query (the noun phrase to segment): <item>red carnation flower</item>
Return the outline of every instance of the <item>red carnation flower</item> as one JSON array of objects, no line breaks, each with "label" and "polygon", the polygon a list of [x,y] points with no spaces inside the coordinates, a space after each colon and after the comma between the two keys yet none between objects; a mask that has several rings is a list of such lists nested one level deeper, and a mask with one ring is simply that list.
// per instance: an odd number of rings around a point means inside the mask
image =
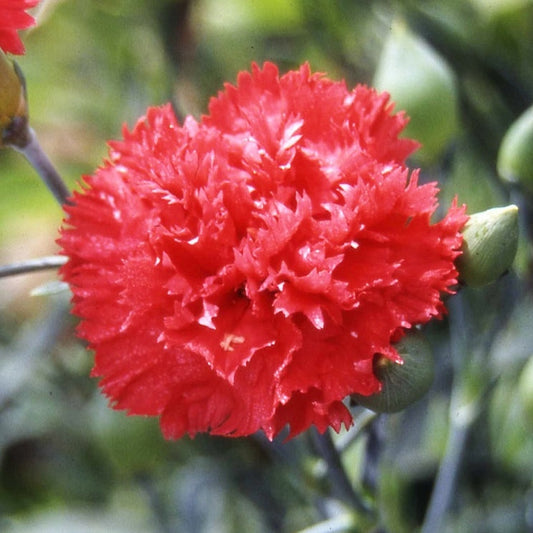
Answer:
[{"label": "red carnation flower", "polygon": [[229,85],[210,103],[209,114],[197,122],[189,116],[180,127],[170,107],[152,108],[120,142],[110,142],[110,158],[93,176],[85,177],[86,189],[75,193],[59,243],[70,259],[61,271],[73,290],[74,312],[82,318],[78,331],[95,352],[94,374],[115,408],[135,414],[160,416],[162,430],[169,439],[201,432],[232,436],[247,435],[262,429],[271,439],[288,424],[293,436],[313,424],[320,430],[351,425],[351,415],[341,400],[352,393],[373,394],[381,388],[371,366],[374,353],[399,358],[392,344],[407,329],[443,314],[441,296],[457,282],[455,263],[462,240],[459,232],[466,220],[464,209],[453,205],[441,222],[429,223],[437,205],[435,184],[417,185],[417,171],[409,173],[404,160],[417,146],[414,141],[397,138],[407,122],[402,114],[393,115],[389,96],[360,85],[350,92],[345,85],[311,73],[306,65],[279,78],[276,66],[269,63],[239,75],[237,87]]},{"label": "red carnation flower", "polygon": [[24,46],[17,33],[18,30],[25,29],[31,27],[35,22],[34,18],[24,11],[37,5],[39,0],[0,0],[0,48],[5,52],[16,54],[23,54],[25,50]]}]

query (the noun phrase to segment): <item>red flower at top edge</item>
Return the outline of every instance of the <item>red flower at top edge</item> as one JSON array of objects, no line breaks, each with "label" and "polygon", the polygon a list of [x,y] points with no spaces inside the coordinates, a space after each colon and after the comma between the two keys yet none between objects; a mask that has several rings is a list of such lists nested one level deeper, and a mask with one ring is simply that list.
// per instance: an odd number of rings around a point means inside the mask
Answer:
[{"label": "red flower at top edge", "polygon": [[25,11],[37,5],[40,0],[0,0],[0,49],[7,53],[18,54],[23,54],[25,50],[24,46],[17,32],[19,30],[28,28],[35,24],[34,18]]},{"label": "red flower at top edge", "polygon": [[464,209],[453,205],[439,223],[429,222],[437,206],[435,183],[419,185],[404,163],[418,143],[398,137],[408,120],[401,114],[394,115],[388,96],[361,85],[349,92],[344,84],[310,72],[308,65],[279,77],[276,65],[269,63],[239,75],[237,86],[228,85],[210,104],[209,113],[198,122],[189,117],[180,127],[170,107],[152,108],[120,142],[111,142],[109,160],[91,176],[85,177],[84,191],[74,193],[59,242],[69,259],[61,273],[73,290],[74,313],[82,318],[78,331],[95,352],[94,374],[114,407],[135,414],[159,416],[163,432],[168,439],[202,432],[239,437],[262,429],[271,439],[289,424],[291,437],[314,424],[319,430],[351,425],[351,415],[342,401],[350,393],[373,394],[381,388],[371,366],[375,352],[394,359],[399,357],[391,343],[407,329],[443,314],[442,296],[457,282],[454,260],[463,241],[459,232],[466,220]]}]

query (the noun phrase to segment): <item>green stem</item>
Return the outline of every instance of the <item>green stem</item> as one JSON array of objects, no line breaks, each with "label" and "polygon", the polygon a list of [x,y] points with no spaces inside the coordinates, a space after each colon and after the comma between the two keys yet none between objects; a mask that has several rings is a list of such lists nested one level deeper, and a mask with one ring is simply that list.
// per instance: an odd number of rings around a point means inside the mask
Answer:
[{"label": "green stem", "polygon": [[444,455],[440,463],[428,507],[420,533],[440,533],[454,495],[460,466],[467,437],[472,424],[476,416],[477,406],[474,400],[465,405],[464,391],[464,374],[466,370],[466,362],[462,354],[467,353],[467,343],[469,327],[463,294],[459,293],[449,301],[450,347],[454,374],[448,418],[449,430]]},{"label": "green stem", "polygon": [[40,145],[33,129],[28,127],[27,131],[28,135],[27,142],[23,144],[10,144],[13,148],[22,153],[38,173],[43,181],[52,193],[57,201],[60,205],[69,204],[69,198],[71,194],[61,177]]},{"label": "green stem", "polygon": [[329,430],[327,430],[321,435],[314,427],[311,431],[316,448],[326,463],[328,470],[329,479],[331,482],[333,490],[337,492],[338,497],[356,510],[367,515],[373,511],[370,508],[355,491],[342,464],[340,456],[331,437]]},{"label": "green stem", "polygon": [[358,407],[352,408],[352,412],[354,421],[352,427],[345,433],[340,436],[336,441],[336,447],[339,453],[341,454],[349,448],[363,435],[368,428],[375,420],[378,414],[362,407],[356,406]]},{"label": "green stem", "polygon": [[451,423],[444,457],[439,467],[429,505],[420,533],[437,533],[441,531],[448,508],[453,496],[455,488],[464,448],[470,426],[468,423]]},{"label": "green stem", "polygon": [[140,473],[135,475],[135,478],[139,486],[145,494],[147,498],[149,506],[153,514],[157,526],[160,533],[171,533],[175,531],[172,525],[168,510],[166,507],[164,500],[157,488],[156,483],[152,476],[146,473]]},{"label": "green stem", "polygon": [[5,277],[29,273],[44,270],[57,268],[66,263],[68,257],[60,256],[46,256],[39,258],[22,261],[0,266],[0,278]]}]

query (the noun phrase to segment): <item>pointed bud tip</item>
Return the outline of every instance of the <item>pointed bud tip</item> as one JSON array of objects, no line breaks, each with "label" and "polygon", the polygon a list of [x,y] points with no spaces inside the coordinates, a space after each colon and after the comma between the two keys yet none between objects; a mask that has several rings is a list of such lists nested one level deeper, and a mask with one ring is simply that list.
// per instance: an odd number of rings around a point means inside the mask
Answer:
[{"label": "pointed bud tip", "polygon": [[495,208],[471,215],[463,230],[463,240],[462,253],[457,262],[460,282],[472,287],[480,287],[496,280],[504,274],[512,265],[518,247],[518,208],[515,204],[503,207]]}]

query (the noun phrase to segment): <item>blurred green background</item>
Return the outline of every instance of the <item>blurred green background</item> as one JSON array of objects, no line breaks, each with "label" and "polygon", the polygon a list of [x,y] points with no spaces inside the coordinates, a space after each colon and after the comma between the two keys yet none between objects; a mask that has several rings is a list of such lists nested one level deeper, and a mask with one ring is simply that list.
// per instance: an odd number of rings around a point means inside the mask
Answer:
[{"label": "blurred green background", "polygon": [[[531,129],[502,154],[502,142],[511,126],[533,103],[533,1],[523,0],[376,1],[352,0],[44,0],[36,11],[38,26],[25,34],[26,55],[16,59],[26,76],[32,124],[43,146],[70,186],[99,165],[107,152],[106,141],[120,136],[123,123],[132,126],[148,107],[172,101],[179,116],[205,114],[209,98],[254,62],[273,60],[283,72],[309,60],[312,68],[353,85],[362,81],[387,91],[412,117],[408,132],[424,144],[411,163],[422,168],[423,180],[439,180],[444,207],[457,195],[470,213],[513,202],[521,208],[521,240],[513,271],[486,289],[464,289],[449,301],[450,317],[426,329],[438,359],[437,379],[428,397],[403,413],[377,419],[369,429],[335,437],[349,478],[376,511],[371,517],[359,515],[345,502],[317,449],[312,431],[290,442],[269,444],[260,437],[234,440],[206,437],[165,443],[154,420],[134,419],[108,409],[89,376],[91,356],[74,337],[75,320],[68,315],[68,292],[29,295],[57,277],[54,272],[0,279],[0,532],[90,532],[247,532],[346,531],[412,532],[422,525],[435,476],[443,458],[456,457],[453,497],[443,525],[445,532],[533,532],[533,312],[530,232],[533,182],[533,168],[514,163],[533,151]],[[55,241],[63,213],[22,156],[4,149],[0,153],[0,260],[2,264],[57,252]],[[457,434],[463,439],[458,450],[453,448]]]}]

